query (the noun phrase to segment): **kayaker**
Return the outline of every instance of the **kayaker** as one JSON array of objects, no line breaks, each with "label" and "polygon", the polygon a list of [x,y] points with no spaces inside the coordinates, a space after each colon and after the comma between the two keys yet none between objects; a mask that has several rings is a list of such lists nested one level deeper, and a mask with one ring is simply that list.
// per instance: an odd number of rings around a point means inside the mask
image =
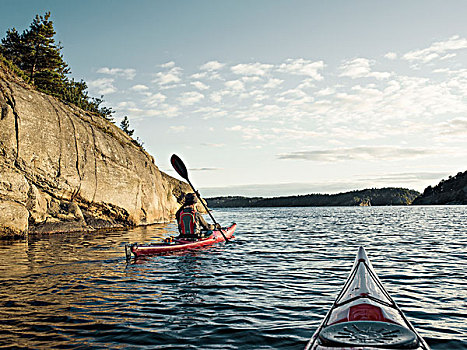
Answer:
[{"label": "kayaker", "polygon": [[176,217],[179,231],[181,236],[189,238],[201,238],[203,235],[203,230],[206,231],[213,230],[215,226],[207,223],[203,217],[196,209],[196,204],[198,201],[197,196],[193,193],[187,193],[185,196],[184,203],[176,213]]}]

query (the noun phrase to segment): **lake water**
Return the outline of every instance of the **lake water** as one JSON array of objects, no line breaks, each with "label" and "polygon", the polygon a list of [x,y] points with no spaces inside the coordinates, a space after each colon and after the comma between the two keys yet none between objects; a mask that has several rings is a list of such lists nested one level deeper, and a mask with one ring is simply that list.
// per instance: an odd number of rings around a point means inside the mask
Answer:
[{"label": "lake water", "polygon": [[152,226],[108,233],[52,235],[11,242],[0,242],[0,348],[10,348],[177,349],[302,349],[325,315],[348,275],[359,245],[364,246],[382,282],[409,319],[433,349],[467,349],[467,206],[451,206],[447,207],[393,207],[217,209],[212,213],[221,224],[238,223],[236,238],[233,242],[182,254],[150,257],[125,263],[124,246],[127,242],[153,242],[175,233],[175,224]]}]

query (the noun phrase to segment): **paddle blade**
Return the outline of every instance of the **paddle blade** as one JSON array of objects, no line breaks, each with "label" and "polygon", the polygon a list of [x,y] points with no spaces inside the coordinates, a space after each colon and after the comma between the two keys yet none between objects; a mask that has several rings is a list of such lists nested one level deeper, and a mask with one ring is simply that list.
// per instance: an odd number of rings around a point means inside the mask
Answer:
[{"label": "paddle blade", "polygon": [[187,180],[188,180],[188,173],[185,165],[183,162],[177,155],[173,154],[171,157],[171,163],[176,172],[183,178]]}]

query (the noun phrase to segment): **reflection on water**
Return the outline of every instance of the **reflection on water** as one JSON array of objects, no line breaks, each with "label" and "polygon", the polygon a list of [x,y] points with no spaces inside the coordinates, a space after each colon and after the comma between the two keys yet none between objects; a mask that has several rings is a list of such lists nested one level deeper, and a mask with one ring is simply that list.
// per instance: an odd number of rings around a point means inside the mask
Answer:
[{"label": "reflection on water", "polygon": [[235,241],[199,250],[171,255],[147,257],[125,264],[124,243],[158,241],[163,237],[175,234],[175,224],[158,225],[108,233],[55,235],[32,237],[27,240],[0,243],[0,348],[166,348],[281,349],[302,349],[328,310],[346,278],[359,245],[365,246],[375,269],[386,288],[433,349],[467,349],[467,325],[465,313],[466,289],[467,206],[451,207],[313,208],[232,209],[215,210],[216,219],[227,225],[234,221],[239,223]]}]

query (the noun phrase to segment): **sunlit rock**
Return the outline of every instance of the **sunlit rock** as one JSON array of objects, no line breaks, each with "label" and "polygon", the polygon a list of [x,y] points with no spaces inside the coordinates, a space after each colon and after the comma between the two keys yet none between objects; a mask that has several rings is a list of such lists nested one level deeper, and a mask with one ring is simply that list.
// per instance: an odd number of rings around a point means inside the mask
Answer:
[{"label": "sunlit rock", "polygon": [[[170,221],[179,206],[178,202],[189,189],[188,185],[162,173],[154,163],[154,159],[118,127],[100,117],[59,101],[53,97],[36,91],[0,64],[0,196],[2,224],[0,230],[2,235],[47,232],[91,231],[95,229],[124,227]],[[15,212],[19,217],[11,219]]]}]

